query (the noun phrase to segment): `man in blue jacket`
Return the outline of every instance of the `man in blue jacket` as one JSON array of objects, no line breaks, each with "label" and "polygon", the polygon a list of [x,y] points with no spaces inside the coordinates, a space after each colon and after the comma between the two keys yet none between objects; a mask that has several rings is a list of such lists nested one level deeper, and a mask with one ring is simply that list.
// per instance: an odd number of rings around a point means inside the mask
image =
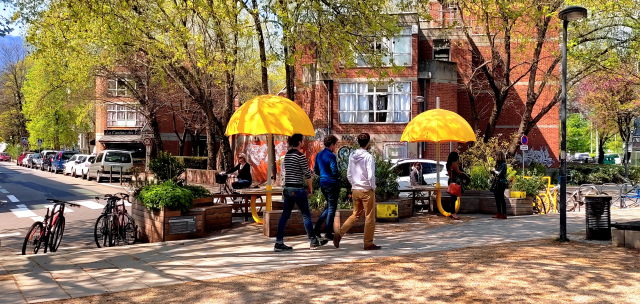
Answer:
[{"label": "man in blue jacket", "polygon": [[322,225],[325,224],[324,230],[326,240],[333,240],[333,225],[340,191],[338,183],[340,174],[338,169],[337,160],[335,153],[338,139],[335,135],[329,135],[324,138],[324,143],[325,149],[318,153],[315,160],[314,171],[320,178],[320,188],[327,202],[326,207],[316,223],[314,229],[317,236],[319,237],[322,230]]}]

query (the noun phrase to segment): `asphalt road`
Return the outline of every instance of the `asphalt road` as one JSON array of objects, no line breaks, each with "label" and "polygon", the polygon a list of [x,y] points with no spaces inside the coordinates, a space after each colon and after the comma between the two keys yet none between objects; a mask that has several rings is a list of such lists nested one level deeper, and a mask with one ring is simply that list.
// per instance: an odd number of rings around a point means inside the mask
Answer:
[{"label": "asphalt road", "polygon": [[109,193],[126,192],[127,188],[115,183],[111,184],[92,181],[17,166],[14,162],[0,162],[0,216],[0,255],[17,254],[21,249],[23,239],[29,228],[36,221],[42,219],[46,213],[46,209],[51,205],[45,198],[54,198],[78,203],[82,206],[78,208],[65,208],[66,227],[62,243],[58,251],[82,248],[94,248],[93,231],[95,220],[101,212],[105,201],[96,202],[94,197]]}]

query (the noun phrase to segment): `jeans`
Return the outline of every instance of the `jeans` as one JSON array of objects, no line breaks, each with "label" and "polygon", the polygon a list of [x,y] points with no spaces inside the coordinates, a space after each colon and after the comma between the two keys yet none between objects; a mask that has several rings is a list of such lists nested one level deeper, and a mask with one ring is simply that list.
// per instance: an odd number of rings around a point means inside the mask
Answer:
[{"label": "jeans", "polygon": [[302,215],[305,229],[309,238],[311,243],[317,242],[313,227],[308,200],[307,190],[300,188],[284,187],[283,192],[284,202],[283,211],[278,224],[276,238],[276,243],[283,243],[284,235],[284,231],[291,214],[294,204],[296,204]]},{"label": "jeans", "polygon": [[338,232],[339,236],[344,236],[354,224],[356,220],[364,214],[365,218],[364,235],[364,246],[366,247],[374,244],[373,242],[374,236],[376,215],[375,212],[375,190],[352,190],[353,204],[353,214],[347,219]]},{"label": "jeans", "polygon": [[458,198],[459,197],[450,194],[450,199],[442,206],[445,211],[450,213],[452,214],[456,214],[455,207],[456,202]]},{"label": "jeans", "polygon": [[506,201],[504,195],[505,187],[501,185],[499,185],[494,192],[494,194],[496,202],[497,209],[497,213],[500,214],[506,215],[507,213]]},{"label": "jeans", "polygon": [[316,235],[320,235],[323,223],[326,225],[324,230],[325,236],[329,236],[333,235],[333,228],[335,215],[337,208],[338,201],[339,191],[337,184],[327,184],[325,185],[321,184],[321,190],[327,202],[326,206],[316,223],[314,230]]},{"label": "jeans", "polygon": [[238,179],[237,181],[232,183],[232,187],[235,189],[243,189],[247,188],[251,186],[251,182],[247,180]]}]

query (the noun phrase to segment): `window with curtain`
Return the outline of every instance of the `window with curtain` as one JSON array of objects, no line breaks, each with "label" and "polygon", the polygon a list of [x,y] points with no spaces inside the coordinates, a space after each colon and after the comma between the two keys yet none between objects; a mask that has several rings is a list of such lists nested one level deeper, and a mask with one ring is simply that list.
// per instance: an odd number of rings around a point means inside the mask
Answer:
[{"label": "window with curtain", "polygon": [[397,83],[377,85],[365,83],[341,83],[339,87],[339,115],[341,123],[404,123],[409,122],[411,110],[411,82],[397,82]]},{"label": "window with curtain", "polygon": [[107,106],[107,127],[142,127],[145,121],[144,117],[139,111],[139,106],[131,104],[113,103],[108,103]]},{"label": "window with curtain", "polygon": [[[376,38],[367,42],[370,47],[367,53],[372,54],[379,53],[383,53],[383,57],[381,58],[383,65],[388,66],[394,64],[397,66],[410,66],[412,63],[412,41],[411,28],[409,27],[403,29],[399,34],[391,39],[382,37]],[[358,54],[356,62],[358,67],[366,67],[370,65],[363,56],[359,55]]]},{"label": "window with curtain", "polygon": [[107,90],[108,96],[115,97],[128,97],[132,94],[127,86],[127,83],[135,88],[136,84],[128,78],[118,78],[116,79],[108,79],[108,85]]}]

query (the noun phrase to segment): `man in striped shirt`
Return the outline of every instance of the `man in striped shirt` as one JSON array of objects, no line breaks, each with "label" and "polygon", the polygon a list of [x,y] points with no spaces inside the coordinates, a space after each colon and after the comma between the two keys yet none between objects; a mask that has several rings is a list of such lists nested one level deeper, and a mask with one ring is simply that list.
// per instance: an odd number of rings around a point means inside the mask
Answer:
[{"label": "man in striped shirt", "polygon": [[305,156],[301,151],[303,136],[300,134],[295,134],[289,137],[288,142],[290,149],[286,154],[282,162],[282,170],[284,186],[283,192],[284,204],[283,211],[278,224],[276,238],[276,242],[274,246],[274,251],[278,252],[291,250],[293,248],[284,244],[284,232],[288,220],[291,214],[294,204],[297,205],[303,217],[304,226],[310,241],[310,249],[315,249],[327,243],[329,241],[324,239],[321,241],[316,238],[310,212],[308,200],[308,194],[313,192],[312,181],[312,175],[308,161]]}]

